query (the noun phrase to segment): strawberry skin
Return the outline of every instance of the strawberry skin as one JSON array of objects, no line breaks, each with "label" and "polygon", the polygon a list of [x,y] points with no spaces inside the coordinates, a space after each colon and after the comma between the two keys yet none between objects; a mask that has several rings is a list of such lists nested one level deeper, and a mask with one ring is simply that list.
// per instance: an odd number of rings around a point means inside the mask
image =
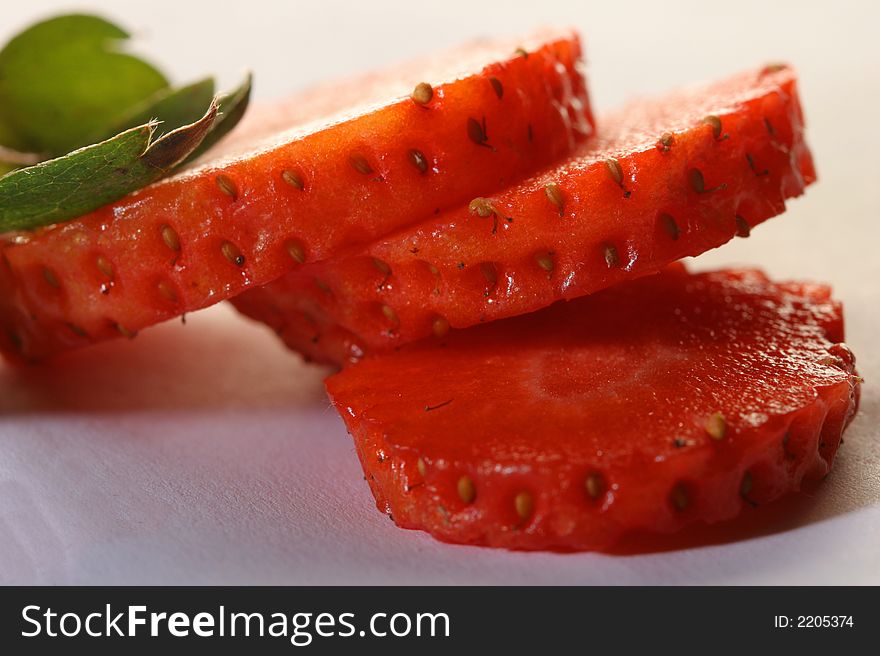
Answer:
[{"label": "strawberry skin", "polygon": [[495,195],[487,195],[345,255],[305,267],[260,290],[250,292],[234,302],[246,314],[259,319],[272,315],[275,327],[291,347],[327,361],[340,353],[323,353],[319,343],[328,339],[307,329],[301,318],[320,316],[348,331],[353,348],[345,355],[350,361],[358,352],[384,350],[434,334],[443,337],[449,327],[460,328],[539,309],[556,301],[588,294],[637,276],[654,273],[671,262],[715,248],[785,210],[785,199],[799,195],[816,176],[803,136],[803,119],[792,69],[772,66],[709,85],[630,105],[599,120],[597,138],[584,146],[576,157]]},{"label": "strawberry skin", "polygon": [[579,38],[569,33],[547,33],[523,41],[471,46],[449,56],[441,69],[435,63],[408,66],[385,76],[371,75],[296,98],[273,111],[256,109],[213,159],[76,220],[32,232],[0,236],[0,349],[25,359],[38,359],[65,349],[120,335],[129,336],[144,327],[209,305],[275,279],[303,263],[321,259],[489,190],[499,189],[569,153],[592,132],[592,117],[580,68]]},{"label": "strawberry skin", "polygon": [[771,282],[759,271],[729,271],[692,275],[678,267],[535,313],[450,334],[445,347],[427,343],[404,346],[399,352],[370,356],[326,380],[329,394],[350,430],[379,508],[403,527],[425,530],[443,541],[518,549],[594,550],[608,548],[630,531],[671,532],[695,521],[714,522],[731,518],[750,505],[763,504],[827,475],[844,430],[856,412],[860,388],[852,354],[843,343],[842,309],[824,285]]}]

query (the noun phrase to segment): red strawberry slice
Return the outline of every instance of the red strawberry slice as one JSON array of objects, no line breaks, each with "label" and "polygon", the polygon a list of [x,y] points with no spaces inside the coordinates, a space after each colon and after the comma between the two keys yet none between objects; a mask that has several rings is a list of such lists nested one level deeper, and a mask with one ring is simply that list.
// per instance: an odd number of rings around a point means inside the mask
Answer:
[{"label": "red strawberry slice", "polygon": [[378,240],[352,254],[307,267],[236,301],[240,310],[259,319],[272,314],[282,335],[292,347],[326,358],[308,330],[302,333],[296,324],[301,316],[321,316],[358,336],[351,357],[366,349],[382,350],[437,333],[441,338],[450,326],[458,328],[540,309],[555,301],[585,295],[633,277],[655,272],[671,262],[722,245],[735,235],[746,236],[753,226],[785,210],[785,199],[800,194],[816,175],[803,135],[803,122],[792,69],[768,67],[713,84],[630,105],[600,120],[598,137],[575,158],[494,196],[487,195],[430,220]]},{"label": "red strawberry slice", "polygon": [[679,267],[536,313],[451,333],[445,347],[428,343],[406,346],[396,353],[371,356],[328,379],[327,388],[352,435],[379,508],[403,527],[422,529],[445,541],[520,549],[604,549],[630,531],[670,532],[696,521],[714,522],[731,518],[750,505],[763,504],[826,475],[858,403],[859,385],[851,352],[843,343],[843,312],[826,286],[802,283],[775,284],[758,271],[729,271],[692,275]]},{"label": "red strawberry slice", "polygon": [[[296,279],[289,275],[282,287],[271,284],[248,291],[232,300],[238,311],[253,319],[266,324],[278,335],[287,346],[300,354],[306,361],[336,366],[357,362],[365,355],[365,343],[360,336],[336,323],[322,306],[320,296],[330,293],[327,289],[318,289],[319,294],[313,294],[315,282],[307,278]],[[300,291],[292,286],[294,279],[308,283]]]},{"label": "red strawberry slice", "polygon": [[28,359],[113,336],[134,334],[140,328],[208,305],[274,279],[304,262],[324,258],[347,246],[369,240],[480,193],[500,188],[570,152],[593,129],[585,84],[579,72],[580,46],[577,37],[567,33],[538,35],[522,43],[478,44],[430,64],[410,65],[401,70],[334,85],[297,98],[273,110],[254,113],[219,157],[74,221],[29,233],[0,237],[0,338],[3,348]]}]

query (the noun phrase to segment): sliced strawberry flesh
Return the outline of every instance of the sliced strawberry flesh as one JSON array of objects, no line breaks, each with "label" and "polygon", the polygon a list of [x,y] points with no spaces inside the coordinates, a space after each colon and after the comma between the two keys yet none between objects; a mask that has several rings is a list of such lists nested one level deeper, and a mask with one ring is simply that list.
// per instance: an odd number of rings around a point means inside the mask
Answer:
[{"label": "sliced strawberry flesh", "polygon": [[519,549],[604,549],[631,531],[669,532],[695,521],[713,522],[731,518],[750,505],[766,503],[828,473],[844,429],[856,411],[859,388],[852,353],[844,346],[842,309],[824,285],[774,284],[758,271],[725,271],[690,276],[679,267],[525,316],[451,333],[443,345],[415,344],[394,353],[371,356],[328,379],[327,388],[352,435],[379,507],[403,527],[426,530],[441,540]]},{"label": "sliced strawberry flesh", "polygon": [[[289,102],[273,117],[259,110],[215,158],[78,219],[49,229],[0,237],[0,347],[30,360],[113,336],[129,335],[146,326],[200,308],[275,279],[304,262],[328,257],[341,249],[376,237],[489,189],[499,189],[566,154],[593,131],[585,84],[579,72],[580,46],[576,35],[544,34],[524,41],[528,56],[516,52],[514,42],[464,49],[445,70],[407,68],[381,79],[374,75],[306,96],[306,110],[288,112]],[[422,104],[405,95],[419,82],[434,83],[431,101]],[[358,105],[340,113],[340,106],[355,99]]]},{"label": "sliced strawberry flesh", "polygon": [[434,334],[443,335],[449,326],[460,328],[539,309],[555,301],[591,293],[637,276],[653,273],[673,261],[714,248],[784,210],[786,198],[799,195],[816,176],[803,135],[803,122],[793,70],[773,68],[747,72],[722,82],[632,104],[600,120],[597,139],[582,147],[579,155],[501,193],[481,198],[343,256],[308,266],[235,301],[241,310],[257,319],[273,314],[279,331],[292,347],[326,360],[338,356],[320,353],[321,335],[297,329],[298,317],[318,317],[352,334],[350,359],[366,350],[384,350]]}]

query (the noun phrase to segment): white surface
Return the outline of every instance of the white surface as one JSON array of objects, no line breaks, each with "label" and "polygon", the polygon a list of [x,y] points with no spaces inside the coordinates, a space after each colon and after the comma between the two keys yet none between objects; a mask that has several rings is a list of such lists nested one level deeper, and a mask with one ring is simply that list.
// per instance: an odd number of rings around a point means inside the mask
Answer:
[{"label": "white surface", "polygon": [[[53,366],[17,372],[0,365],[0,583],[880,583],[880,347],[876,344],[880,317],[880,220],[877,105],[880,100],[880,53],[875,32],[880,14],[874,2],[739,2],[729,6],[704,2],[528,2],[511,8],[509,2],[219,3],[145,2],[91,2],[79,6],[102,7],[144,36],[143,46],[185,79],[207,71],[225,71],[231,80],[243,64],[257,71],[257,95],[266,99],[328,75],[349,73],[482,34],[523,32],[536,23],[573,24],[585,32],[594,102],[602,109],[633,93],[724,74],[768,60],[787,59],[799,66],[810,135],[822,180],[784,216],[756,229],[752,236],[699,259],[700,268],[733,263],[758,264],[779,277],[803,277],[830,281],[846,304],[848,336],[866,380],[861,413],[850,429],[832,475],[810,498],[802,497],[754,512],[752,524],[697,531],[661,544],[665,551],[637,554],[520,554],[442,545],[421,534],[397,529],[375,510],[348,437],[323,395],[320,370],[307,368],[281,348],[265,330],[219,307],[144,333],[133,342],[116,342],[75,354]],[[6,4],[0,39],[39,15],[76,5],[35,1]]]}]

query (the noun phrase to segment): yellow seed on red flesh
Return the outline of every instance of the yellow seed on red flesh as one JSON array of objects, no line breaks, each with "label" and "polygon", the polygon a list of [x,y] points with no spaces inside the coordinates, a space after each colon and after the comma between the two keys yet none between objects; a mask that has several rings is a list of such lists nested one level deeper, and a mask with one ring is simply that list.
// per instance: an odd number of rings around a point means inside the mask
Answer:
[{"label": "yellow seed on red flesh", "polygon": [[495,213],[494,208],[489,200],[485,198],[479,197],[472,200],[469,204],[469,211],[474,214],[482,218],[487,218]]},{"label": "yellow seed on red flesh", "polygon": [[115,323],[114,326],[119,333],[124,337],[129,339],[133,339],[137,333],[128,329],[120,323]]},{"label": "yellow seed on red flesh", "polygon": [[228,261],[238,267],[242,267],[245,263],[245,259],[238,247],[228,241],[224,241],[221,245],[221,252]]},{"label": "yellow seed on red flesh", "polygon": [[416,85],[411,95],[412,100],[417,104],[423,106],[427,105],[432,99],[434,94],[433,87],[429,84],[425,82],[422,82]]},{"label": "yellow seed on red flesh", "polygon": [[374,266],[378,271],[387,276],[391,274],[391,268],[387,263],[380,259],[376,258],[372,258],[372,262]]},{"label": "yellow seed on red flesh", "polygon": [[443,338],[450,332],[450,325],[447,319],[441,315],[434,318],[432,325],[432,333],[438,338]]},{"label": "yellow seed on red flesh", "polygon": [[715,412],[705,422],[704,427],[708,435],[715,440],[722,440],[726,436],[727,430],[727,423],[724,415],[720,412]]},{"label": "yellow seed on red flesh", "polygon": [[420,173],[426,173],[429,167],[427,158],[420,150],[414,149],[410,149],[408,152],[409,161],[417,168]]},{"label": "yellow seed on red flesh", "polygon": [[534,508],[534,499],[531,493],[524,491],[517,494],[514,500],[514,504],[517,514],[521,520],[526,520],[532,515]]},{"label": "yellow seed on red flesh", "polygon": [[592,500],[595,500],[604,494],[605,488],[605,484],[604,479],[601,474],[595,472],[588,475],[585,480],[585,488],[587,493]]},{"label": "yellow seed on red flesh", "polygon": [[774,73],[779,72],[788,68],[788,65],[784,63],[771,63],[764,66],[764,68],[760,72],[759,77]]},{"label": "yellow seed on red flesh", "polygon": [[620,260],[618,252],[615,246],[609,244],[604,246],[603,252],[605,261],[608,268],[617,268],[620,264]]},{"label": "yellow seed on red flesh", "polygon": [[113,268],[109,260],[100,254],[96,259],[96,265],[98,269],[103,275],[109,279],[114,279],[114,273]]},{"label": "yellow seed on red flesh", "polygon": [[160,232],[163,240],[167,247],[173,251],[178,252],[181,250],[181,246],[178,234],[172,227],[164,223],[160,228]]},{"label": "yellow seed on red flesh", "polygon": [[302,176],[296,172],[290,169],[286,169],[282,171],[281,176],[284,182],[300,190],[300,191],[304,190],[304,182]]},{"label": "yellow seed on red flesh", "polygon": [[540,253],[535,256],[535,260],[539,267],[550,274],[554,269],[554,261],[552,255],[548,253]]},{"label": "yellow seed on red flesh", "polygon": [[613,158],[608,158],[605,162],[609,174],[614,181],[618,186],[622,186],[624,177],[622,168],[618,160]]},{"label": "yellow seed on red flesh", "polygon": [[549,201],[556,207],[560,217],[564,216],[564,197],[561,189],[556,183],[549,183],[544,188],[545,193]]},{"label": "yellow seed on red flesh", "polygon": [[223,193],[229,196],[235,201],[238,197],[238,190],[236,185],[232,179],[223,174],[218,174],[215,179],[218,186]]},{"label": "yellow seed on red flesh", "polygon": [[381,308],[382,313],[389,322],[395,326],[399,324],[399,319],[397,314],[394,309],[387,305],[383,304]]},{"label": "yellow seed on red flesh", "polygon": [[462,502],[469,504],[473,502],[475,498],[475,488],[472,480],[468,475],[463,475],[458,479],[457,488],[458,495]]},{"label": "yellow seed on red flesh", "polygon": [[349,161],[352,167],[358,172],[364,175],[371,175],[374,171],[372,167],[363,155],[358,153],[355,153],[349,156]]},{"label": "yellow seed on red flesh", "polygon": [[177,294],[172,284],[164,280],[159,282],[157,286],[158,290],[163,297],[167,300],[173,303],[177,302],[178,298]]},{"label": "yellow seed on red flesh", "polygon": [[703,123],[709,125],[712,129],[713,135],[716,140],[721,138],[722,130],[722,124],[721,120],[718,116],[714,115],[709,115],[703,118]]},{"label": "yellow seed on red flesh", "polygon": [[306,256],[304,246],[298,240],[290,239],[285,244],[285,249],[290,257],[297,263],[302,264],[306,262]]}]

